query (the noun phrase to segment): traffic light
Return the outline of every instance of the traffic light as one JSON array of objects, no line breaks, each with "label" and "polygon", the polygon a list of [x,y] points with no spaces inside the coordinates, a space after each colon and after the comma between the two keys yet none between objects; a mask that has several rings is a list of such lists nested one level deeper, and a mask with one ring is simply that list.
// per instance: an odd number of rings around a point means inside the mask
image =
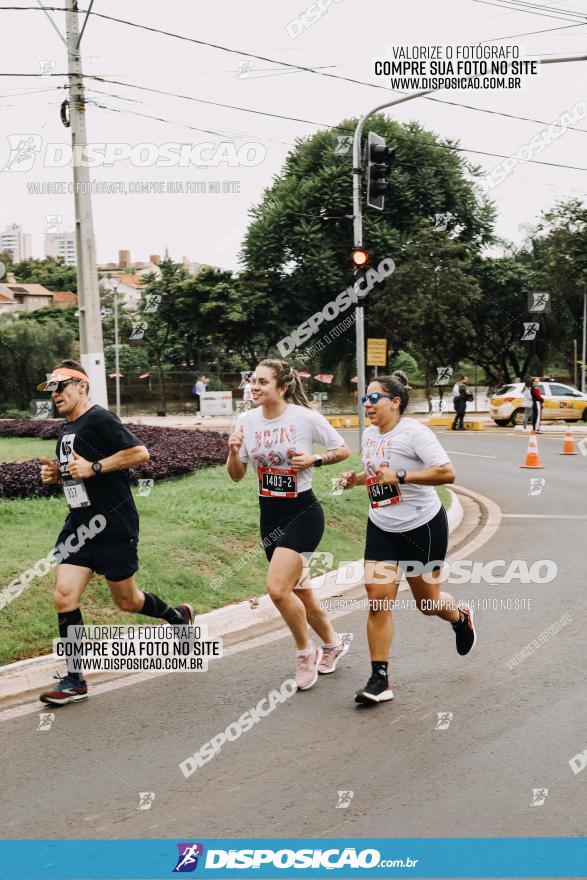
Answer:
[{"label": "traffic light", "polygon": [[368,252],[364,248],[358,247],[352,251],[351,257],[355,268],[359,269],[364,267],[367,263],[369,259]]},{"label": "traffic light", "polygon": [[367,144],[367,205],[382,211],[384,206],[384,195],[388,188],[386,177],[389,172],[393,153],[387,146],[383,137],[373,132],[369,132]]}]

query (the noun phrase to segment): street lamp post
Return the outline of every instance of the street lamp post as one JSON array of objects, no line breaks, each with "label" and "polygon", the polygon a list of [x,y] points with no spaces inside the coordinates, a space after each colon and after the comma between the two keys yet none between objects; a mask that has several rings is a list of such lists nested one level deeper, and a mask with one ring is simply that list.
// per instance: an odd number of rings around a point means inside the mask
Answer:
[{"label": "street lamp post", "polygon": [[587,346],[587,289],[584,293],[583,302],[583,323],[582,346],[582,369],[581,389],[582,393],[585,393],[586,368]]}]

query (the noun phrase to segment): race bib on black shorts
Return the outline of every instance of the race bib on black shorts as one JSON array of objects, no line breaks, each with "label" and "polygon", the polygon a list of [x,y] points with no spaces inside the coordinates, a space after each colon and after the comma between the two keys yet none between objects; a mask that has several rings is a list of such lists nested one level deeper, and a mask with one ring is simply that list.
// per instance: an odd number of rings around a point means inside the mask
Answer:
[{"label": "race bib on black shorts", "polygon": [[366,485],[370,500],[371,507],[378,508],[401,502],[401,494],[398,485],[379,483],[377,477],[373,476],[366,479]]},{"label": "race bib on black shorts", "polygon": [[293,470],[281,468],[260,467],[258,470],[259,492],[261,496],[268,497],[297,498],[297,473]]}]

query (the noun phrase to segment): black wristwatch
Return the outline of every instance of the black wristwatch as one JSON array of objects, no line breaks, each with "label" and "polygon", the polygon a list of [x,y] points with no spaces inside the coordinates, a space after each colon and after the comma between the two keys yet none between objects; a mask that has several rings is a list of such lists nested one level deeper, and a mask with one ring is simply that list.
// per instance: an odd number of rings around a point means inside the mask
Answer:
[{"label": "black wristwatch", "polygon": [[96,475],[102,471],[102,465],[100,461],[96,461],[92,463],[92,469]]},{"label": "black wristwatch", "polygon": [[317,467],[321,467],[322,465],[322,456],[318,455],[316,455],[315,458],[314,466]]},{"label": "black wristwatch", "polygon": [[397,469],[396,472],[399,482],[402,486],[405,482],[406,477],[407,473],[405,469]]}]

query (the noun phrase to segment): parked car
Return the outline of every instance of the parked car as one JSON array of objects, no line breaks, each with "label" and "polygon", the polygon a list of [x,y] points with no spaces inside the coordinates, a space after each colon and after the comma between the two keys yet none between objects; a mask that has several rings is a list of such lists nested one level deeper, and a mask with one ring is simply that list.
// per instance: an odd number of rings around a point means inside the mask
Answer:
[{"label": "parked car", "polygon": [[[542,381],[538,386],[544,398],[542,421],[562,420],[567,421],[582,421],[587,422],[587,395],[570,386],[555,382]],[[515,425],[523,425],[524,407],[522,395],[523,383],[516,383],[503,386],[490,397],[490,415],[498,426]]]}]

